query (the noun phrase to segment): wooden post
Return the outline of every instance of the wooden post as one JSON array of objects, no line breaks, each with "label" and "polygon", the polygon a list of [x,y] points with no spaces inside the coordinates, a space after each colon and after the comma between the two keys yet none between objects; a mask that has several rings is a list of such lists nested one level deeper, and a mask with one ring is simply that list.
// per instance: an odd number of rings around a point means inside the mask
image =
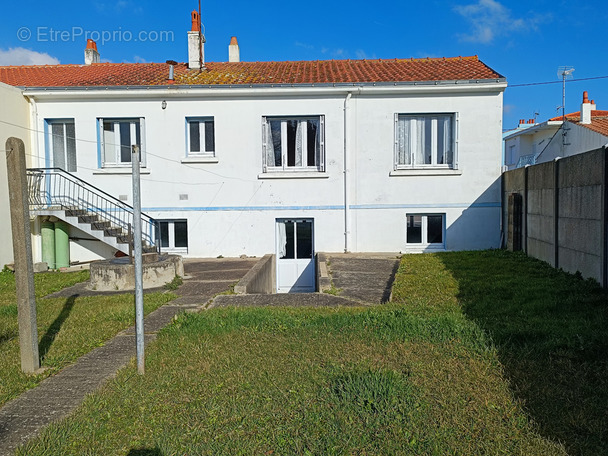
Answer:
[{"label": "wooden post", "polygon": [[23,141],[17,138],[11,137],[6,142],[7,176],[8,182],[13,246],[15,265],[15,271],[21,364],[24,373],[34,373],[39,369],[40,365],[38,346],[38,339],[34,280],[29,213],[28,189],[26,171],[25,148]]}]

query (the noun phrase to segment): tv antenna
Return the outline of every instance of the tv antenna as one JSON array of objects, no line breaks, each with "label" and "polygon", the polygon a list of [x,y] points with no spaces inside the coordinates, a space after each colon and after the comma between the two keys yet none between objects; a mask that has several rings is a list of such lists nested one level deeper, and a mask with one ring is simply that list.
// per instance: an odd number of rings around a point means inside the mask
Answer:
[{"label": "tv antenna", "polygon": [[574,67],[568,66],[559,66],[557,72],[558,77],[562,78],[562,105],[556,109],[562,109],[562,120],[565,120],[565,94],[566,80],[573,78],[572,74],[575,70]]}]

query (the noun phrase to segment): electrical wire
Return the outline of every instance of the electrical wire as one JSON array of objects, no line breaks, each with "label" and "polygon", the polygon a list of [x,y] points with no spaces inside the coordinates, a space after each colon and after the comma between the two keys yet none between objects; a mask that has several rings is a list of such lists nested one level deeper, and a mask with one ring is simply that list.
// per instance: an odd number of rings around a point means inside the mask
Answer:
[{"label": "electrical wire", "polygon": [[[560,80],[561,81],[555,81],[537,82],[517,84],[508,84],[508,88],[522,87],[531,86],[541,85],[554,84],[561,84],[564,82]],[[567,83],[584,81],[602,79],[608,79],[608,76],[599,76],[595,77],[581,78],[566,80]]]},{"label": "electrical wire", "polygon": [[[249,179],[233,176],[228,176],[184,163],[179,160],[172,159],[156,154],[150,152],[146,149],[142,149],[141,153],[150,156],[173,163],[179,164],[180,166],[189,168],[199,172],[212,175],[223,179],[236,180],[244,182],[258,182],[258,180]],[[32,132],[40,134],[45,134],[45,132],[40,130],[9,122],[0,119],[0,123],[19,128]],[[200,185],[197,183],[190,183],[154,180],[141,178],[143,180],[147,180],[152,182],[171,183],[175,184]],[[99,143],[95,140],[89,140],[75,137],[73,138],[69,137],[75,141],[83,143],[95,144]],[[94,171],[99,171],[99,168],[88,168],[78,164],[78,168]],[[47,135],[51,137],[59,137],[63,138],[63,135],[56,135],[50,132],[46,132]],[[122,145],[113,143],[105,143],[106,145],[115,147],[118,146],[122,147]],[[36,155],[26,154],[32,157],[42,159],[44,158]],[[205,185],[205,183],[201,183],[201,185]]]}]

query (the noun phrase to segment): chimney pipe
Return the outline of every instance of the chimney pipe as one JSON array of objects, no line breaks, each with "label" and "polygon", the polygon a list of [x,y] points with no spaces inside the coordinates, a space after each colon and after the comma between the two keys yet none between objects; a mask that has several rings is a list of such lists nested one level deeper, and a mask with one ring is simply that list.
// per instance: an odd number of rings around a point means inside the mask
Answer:
[{"label": "chimney pipe", "polygon": [[188,32],[188,55],[189,61],[188,65],[190,69],[199,69],[204,68],[204,44],[206,41],[201,29],[201,20],[198,12],[192,11],[191,15],[192,19],[192,26],[191,31]]},{"label": "chimney pipe", "polygon": [[231,40],[229,46],[229,62],[240,62],[240,49],[237,41],[237,37],[232,35]]},{"label": "chimney pipe", "polygon": [[86,47],[84,52],[85,58],[85,65],[90,65],[93,63],[100,63],[100,55],[97,49],[96,43],[93,39],[88,39]]}]

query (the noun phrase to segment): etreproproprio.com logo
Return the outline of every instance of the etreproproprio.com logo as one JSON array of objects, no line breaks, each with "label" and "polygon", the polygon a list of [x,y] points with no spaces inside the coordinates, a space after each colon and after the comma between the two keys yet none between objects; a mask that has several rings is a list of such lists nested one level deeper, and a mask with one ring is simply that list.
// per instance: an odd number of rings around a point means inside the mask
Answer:
[{"label": "etreproproprio.com logo", "polygon": [[70,29],[55,29],[51,27],[40,26],[33,29],[24,26],[17,29],[17,38],[24,42],[32,40],[39,42],[64,42],[85,41],[89,38],[102,45],[111,42],[174,42],[174,31],[143,30],[137,31],[124,30],[120,27],[115,30],[87,30],[81,27],[73,27]]}]

